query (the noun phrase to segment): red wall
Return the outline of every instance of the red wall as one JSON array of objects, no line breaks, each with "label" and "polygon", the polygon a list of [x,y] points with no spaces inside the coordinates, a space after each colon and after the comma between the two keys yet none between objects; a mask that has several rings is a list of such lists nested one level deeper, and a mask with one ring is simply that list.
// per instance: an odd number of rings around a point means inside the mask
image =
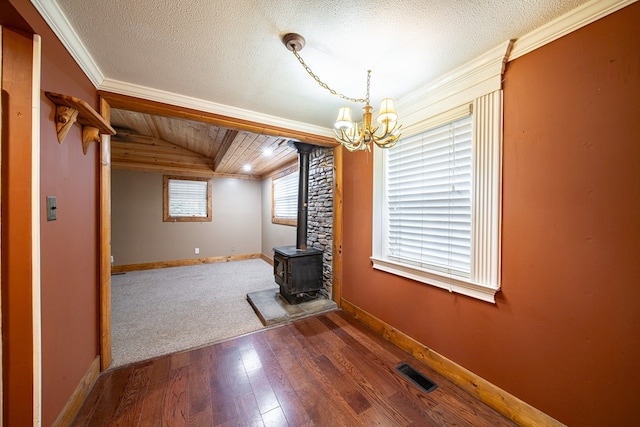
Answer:
[{"label": "red wall", "polygon": [[33,271],[31,238],[32,234],[32,177],[31,170],[32,148],[31,140],[32,124],[31,109],[32,105],[31,86],[33,45],[31,34],[4,28],[2,32],[2,226],[2,312],[3,414],[5,425],[29,425],[32,418],[33,348],[32,333],[32,281]]},{"label": "red wall", "polygon": [[344,257],[343,298],[397,328],[431,348],[564,423],[583,426],[632,425],[637,418],[639,373],[635,365],[640,357],[640,139],[640,2],[635,4],[509,63],[504,76],[504,123],[502,289],[493,305],[373,270],[368,258],[371,252],[372,158],[362,153],[344,155]]},{"label": "red wall", "polygon": [[[54,123],[55,106],[43,93],[49,91],[75,96],[97,108],[96,90],[28,0],[9,0],[42,40],[41,118],[41,287],[42,323],[42,381],[43,425],[48,426],[54,421],[98,353],[98,232],[98,151],[95,143],[90,146],[87,155],[83,155],[79,125],[74,125],[62,145],[58,143]],[[46,196],[57,196],[57,221],[47,222],[46,217]]]}]

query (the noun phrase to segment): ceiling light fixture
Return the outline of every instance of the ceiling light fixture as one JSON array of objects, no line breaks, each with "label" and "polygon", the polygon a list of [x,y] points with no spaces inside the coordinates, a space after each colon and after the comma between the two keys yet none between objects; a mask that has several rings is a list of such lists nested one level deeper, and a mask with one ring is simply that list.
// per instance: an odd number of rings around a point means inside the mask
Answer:
[{"label": "ceiling light fixture", "polygon": [[364,103],[362,121],[357,123],[352,120],[351,107],[340,107],[334,127],[335,139],[350,151],[366,150],[370,151],[371,142],[382,148],[390,148],[394,146],[401,135],[399,131],[402,125],[397,122],[398,116],[394,109],[392,98],[386,98],[381,101],[381,108],[376,120],[382,126],[381,133],[377,133],[380,127],[372,127],[372,107],[370,103],[370,84],[371,70],[367,70],[367,81],[366,98],[350,98],[332,89],[317,76],[304,61],[298,52],[305,46],[305,40],[300,34],[290,33],[284,35],[282,40],[288,50],[292,51],[309,75],[322,87],[331,93],[347,101],[355,103]]}]

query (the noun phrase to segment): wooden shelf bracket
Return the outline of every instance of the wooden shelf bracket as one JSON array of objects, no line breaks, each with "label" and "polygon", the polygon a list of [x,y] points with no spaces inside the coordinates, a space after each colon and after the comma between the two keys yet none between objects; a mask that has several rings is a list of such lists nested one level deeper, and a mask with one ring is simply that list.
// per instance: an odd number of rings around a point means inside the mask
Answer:
[{"label": "wooden shelf bracket", "polygon": [[99,143],[101,134],[114,135],[116,132],[103,117],[98,114],[92,107],[83,100],[71,96],[48,92],[44,93],[56,106],[56,110],[55,117],[58,142],[61,144],[72,126],[76,121],[82,125],[82,141],[83,153],[86,155],[89,145],[93,142]]}]

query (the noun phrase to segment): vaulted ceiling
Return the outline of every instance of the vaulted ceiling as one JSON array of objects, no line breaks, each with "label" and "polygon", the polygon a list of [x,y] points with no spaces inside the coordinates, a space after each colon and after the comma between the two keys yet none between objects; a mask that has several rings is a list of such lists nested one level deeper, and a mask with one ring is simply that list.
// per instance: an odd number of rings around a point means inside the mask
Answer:
[{"label": "vaulted ceiling", "polygon": [[117,133],[112,138],[112,168],[129,169],[201,176],[209,176],[214,172],[218,176],[262,177],[297,160],[297,151],[288,144],[289,139],[285,138],[226,128],[200,121],[156,115],[119,109],[111,109],[111,121]]},{"label": "vaulted ceiling", "polygon": [[[326,145],[331,143],[331,128],[338,108],[346,102],[319,85],[280,41],[285,33],[296,32],[306,37],[306,45],[300,52],[306,63],[328,86],[349,97],[362,98],[366,92],[366,70],[372,70],[371,99],[374,109],[382,97],[393,97],[401,118],[410,93],[428,86],[434,80],[506,41],[516,39],[588,2],[584,0],[484,0],[406,0],[395,2],[380,0],[352,0],[347,2],[292,0],[215,0],[171,1],[163,0],[32,0],[99,90],[109,94],[124,95],[203,112],[205,120],[197,115],[174,114],[169,110],[138,109],[130,104],[113,108],[111,121],[118,133],[113,139],[113,167],[144,168],[149,170],[261,177],[295,160],[296,154],[287,141],[295,139]],[[242,169],[247,163],[253,167],[249,172]],[[263,155],[269,147],[271,155]]]}]

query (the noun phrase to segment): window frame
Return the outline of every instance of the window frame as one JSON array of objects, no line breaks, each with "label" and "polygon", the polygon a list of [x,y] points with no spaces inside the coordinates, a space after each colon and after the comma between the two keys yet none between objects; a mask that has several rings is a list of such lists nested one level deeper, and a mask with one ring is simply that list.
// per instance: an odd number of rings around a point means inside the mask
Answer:
[{"label": "window frame", "polygon": [[[278,173],[272,177],[271,184],[271,219],[273,224],[277,224],[291,226],[297,226],[297,216],[298,190],[299,180],[298,168],[297,165],[294,167],[288,168]],[[280,217],[276,216],[276,180],[288,177],[293,175],[297,176],[295,191],[293,197],[296,204],[296,214],[292,217]]]},{"label": "window frame", "polygon": [[403,115],[406,125],[403,129],[403,137],[410,137],[452,121],[471,106],[473,115],[472,209],[471,273],[469,278],[401,263],[386,257],[384,246],[385,225],[384,172],[385,150],[377,149],[374,154],[373,193],[372,254],[373,268],[487,302],[495,303],[495,294],[500,291],[501,245],[503,111],[502,77],[511,42],[506,42],[426,87],[415,92],[397,104],[407,110]]},{"label": "window frame", "polygon": [[[163,175],[163,222],[212,222],[212,179],[205,177],[182,176],[172,175]],[[171,216],[169,210],[170,198],[169,191],[169,184],[170,180],[207,182],[207,217],[185,216]]]},{"label": "window frame", "polygon": [[[400,262],[389,258],[384,241],[386,230],[384,209],[386,205],[384,200],[385,190],[384,172],[386,153],[379,150],[374,159],[374,205],[372,261],[374,268],[464,295],[495,303],[495,295],[500,289],[501,178],[502,140],[502,90],[473,101],[472,176],[472,202],[471,271],[469,277],[463,277],[457,274],[434,270]],[[420,132],[449,123],[460,117],[460,112],[468,108],[468,103],[431,119],[420,125]]]}]

